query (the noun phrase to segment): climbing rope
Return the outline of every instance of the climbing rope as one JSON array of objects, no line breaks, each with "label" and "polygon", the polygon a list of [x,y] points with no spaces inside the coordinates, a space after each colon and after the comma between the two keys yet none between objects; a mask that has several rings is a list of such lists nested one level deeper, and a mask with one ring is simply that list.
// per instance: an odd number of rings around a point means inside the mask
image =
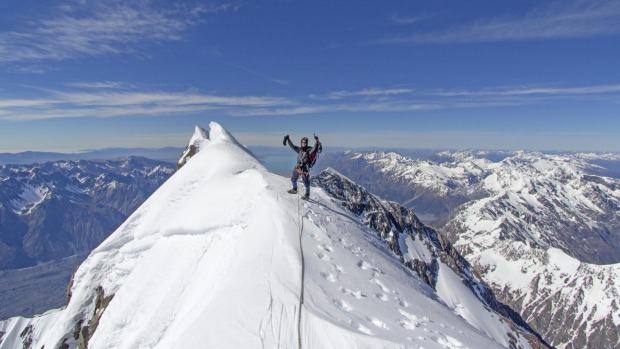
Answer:
[{"label": "climbing rope", "polygon": [[302,240],[303,222],[303,218],[301,214],[301,210],[300,195],[298,191],[297,198],[298,219],[299,235],[299,243],[301,258],[301,283],[299,303],[297,324],[298,334],[298,349],[302,349],[301,324],[301,311],[303,303],[304,293],[304,281],[305,267],[303,251]]}]

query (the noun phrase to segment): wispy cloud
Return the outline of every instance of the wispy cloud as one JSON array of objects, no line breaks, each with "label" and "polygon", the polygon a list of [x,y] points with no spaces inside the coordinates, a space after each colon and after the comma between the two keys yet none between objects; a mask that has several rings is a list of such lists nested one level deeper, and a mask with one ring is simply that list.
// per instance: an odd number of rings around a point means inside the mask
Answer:
[{"label": "wispy cloud", "polygon": [[[180,92],[127,90],[123,84],[121,88],[113,88],[109,83],[81,83],[79,88],[71,90],[39,90],[37,97],[29,98],[0,99],[0,120],[22,121],[44,119],[83,117],[121,117],[144,116],[176,116],[209,111],[219,111],[223,113],[231,113],[237,110],[264,108],[291,107],[297,103],[287,98],[258,96],[221,96],[193,91]],[[100,86],[98,90],[94,88]]]},{"label": "wispy cloud", "polygon": [[67,86],[71,87],[89,89],[125,89],[136,88],[137,86],[121,82],[113,81],[104,81],[102,82],[80,82],[68,83]]},{"label": "wispy cloud", "polygon": [[129,2],[103,0],[91,2],[70,2],[58,7],[55,13],[50,18],[31,20],[18,30],[0,32],[0,63],[34,63],[44,61],[56,61],[80,58],[84,56],[101,56],[135,52],[145,46],[162,42],[179,40],[187,28],[198,23],[205,14],[233,10],[237,8],[227,5],[213,6],[199,5],[190,7],[177,6],[173,8],[157,8],[147,1]]},{"label": "wispy cloud", "polygon": [[429,16],[404,16],[399,14],[395,14],[390,17],[390,21],[393,23],[400,25],[408,25],[420,22],[429,18]]},{"label": "wispy cloud", "polygon": [[572,100],[607,101],[612,103],[620,98],[620,84],[604,85],[572,87],[534,86],[496,87],[475,90],[453,89],[440,89],[430,90],[403,88],[373,88],[351,91],[342,90],[321,95],[310,95],[308,101],[289,106],[252,108],[236,111],[233,115],[248,116],[281,115],[291,115],[348,112],[400,113],[405,112],[415,112],[444,109],[462,109],[508,107]]},{"label": "wispy cloud", "polygon": [[532,86],[515,87],[488,88],[480,90],[437,90],[429,92],[430,94],[447,97],[476,97],[509,96],[532,96],[536,95],[545,96],[590,95],[620,93],[620,84],[614,84],[610,85],[599,85],[591,86],[569,87]]},{"label": "wispy cloud", "polygon": [[325,104],[309,104],[294,106],[287,106],[279,108],[256,108],[234,111],[232,116],[285,116],[309,114],[334,113],[341,112],[348,113],[353,112],[366,113],[409,112],[417,112],[427,110],[442,109],[443,105],[430,103],[417,103],[413,101],[367,102],[361,101],[354,101],[347,103]]},{"label": "wispy cloud", "polygon": [[311,96],[317,99],[341,99],[351,97],[370,97],[391,96],[407,94],[411,94],[414,93],[414,90],[405,88],[389,88],[385,89],[379,88],[368,88],[363,90],[353,91],[346,91],[344,90],[331,92],[326,95],[322,96]]},{"label": "wispy cloud", "polygon": [[194,90],[180,91],[155,91],[117,82],[83,82],[68,84],[65,90],[35,89],[33,98],[0,98],[0,120],[22,121],[40,119],[83,117],[121,117],[144,116],[149,117],[190,115],[205,112],[216,112],[220,115],[239,116],[287,116],[312,114],[369,113],[416,113],[430,110],[508,107],[546,103],[564,103],[568,100],[600,103],[607,102],[612,103],[620,100],[620,84],[569,87],[555,86],[539,86],[491,87],[478,90],[446,89],[425,90],[399,87],[371,88],[350,91],[344,90],[297,98],[273,96],[229,96],[206,93]]},{"label": "wispy cloud", "polygon": [[521,17],[507,16],[499,18],[482,20],[468,24],[457,26],[441,31],[400,35],[380,40],[381,43],[439,44],[528,40],[578,38],[609,35],[616,35],[620,33],[620,2],[613,0],[574,0],[570,1],[556,1],[547,5],[538,7]]}]

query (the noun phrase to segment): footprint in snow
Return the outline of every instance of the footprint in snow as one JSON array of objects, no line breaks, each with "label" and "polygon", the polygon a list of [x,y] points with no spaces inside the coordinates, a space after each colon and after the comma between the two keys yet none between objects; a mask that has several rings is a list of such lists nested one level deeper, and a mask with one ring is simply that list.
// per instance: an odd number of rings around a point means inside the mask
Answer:
[{"label": "footprint in snow", "polygon": [[413,314],[411,314],[402,309],[398,309],[399,313],[407,318],[408,320],[415,321],[419,318]]},{"label": "footprint in snow", "polygon": [[405,319],[401,319],[397,321],[400,325],[402,327],[406,329],[413,330],[421,325],[417,322],[418,318],[414,315],[407,312],[402,309],[398,309],[401,315],[402,315],[406,318]]},{"label": "footprint in snow", "polygon": [[354,308],[345,301],[341,299],[334,299],[333,301],[337,306],[346,311],[349,312]]},{"label": "footprint in snow", "polygon": [[404,328],[410,330],[415,330],[417,326],[416,324],[410,321],[406,320],[398,320],[399,325]]},{"label": "footprint in snow", "polygon": [[388,326],[382,321],[378,319],[374,318],[368,318],[366,319],[370,322],[375,326],[382,329],[389,330]]},{"label": "footprint in snow", "polygon": [[407,302],[397,297],[394,298],[398,301],[398,302],[400,306],[404,307],[408,307],[409,306]]},{"label": "footprint in snow", "polygon": [[318,245],[318,249],[319,248],[323,250],[328,252],[332,252],[333,250],[334,249],[330,246],[322,244],[323,245]]},{"label": "footprint in snow", "polygon": [[317,252],[316,254],[315,252],[315,256],[322,260],[327,262],[328,261],[330,260],[330,257],[321,252]]},{"label": "footprint in snow", "polygon": [[357,247],[350,249],[351,253],[353,253],[353,255],[358,256],[359,256],[363,254],[363,250],[361,248]]},{"label": "footprint in snow", "polygon": [[389,299],[387,295],[383,293],[379,293],[375,294],[375,296],[376,298],[381,300],[384,301],[388,301]]},{"label": "footprint in snow", "polygon": [[325,279],[333,283],[334,283],[338,280],[337,279],[334,275],[330,273],[325,273],[323,272],[319,274]]},{"label": "footprint in snow", "polygon": [[372,331],[361,324],[357,326],[357,328],[359,331],[368,335],[373,335]]},{"label": "footprint in snow", "polygon": [[391,293],[392,291],[383,284],[384,283],[380,280],[375,278],[373,278],[369,280],[369,281],[375,284],[380,287],[383,292],[387,293]]},{"label": "footprint in snow", "polygon": [[357,266],[363,270],[366,270],[373,267],[372,264],[371,264],[366,261],[359,261],[357,264]]},{"label": "footprint in snow", "polygon": [[439,338],[437,339],[437,343],[446,347],[451,348],[458,348],[462,347],[463,344],[461,342],[454,338],[449,336],[445,336],[445,338]]},{"label": "footprint in snow", "polygon": [[357,299],[361,299],[362,297],[366,297],[360,290],[356,291],[352,291],[352,290],[346,288],[340,287],[339,290],[343,293],[351,296]]}]

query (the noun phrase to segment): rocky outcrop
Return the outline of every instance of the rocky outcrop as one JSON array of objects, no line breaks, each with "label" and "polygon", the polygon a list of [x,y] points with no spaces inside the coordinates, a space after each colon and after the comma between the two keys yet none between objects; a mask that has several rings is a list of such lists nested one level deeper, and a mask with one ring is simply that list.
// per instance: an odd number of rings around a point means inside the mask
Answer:
[{"label": "rocky outcrop", "polygon": [[181,168],[200,150],[200,146],[203,141],[208,140],[208,132],[200,126],[196,125],[194,133],[185,149],[180,157],[177,162],[177,169]]},{"label": "rocky outcrop", "polygon": [[94,334],[99,324],[101,317],[114,296],[114,294],[106,296],[103,287],[99,286],[96,290],[96,296],[94,313],[89,321],[87,326],[82,326],[84,320],[80,320],[76,325],[76,331],[74,334],[74,338],[78,340],[79,348],[82,349],[87,349],[89,340]]},{"label": "rocky outcrop", "polygon": [[31,325],[27,325],[19,335],[22,341],[24,349],[31,349],[32,347],[33,337],[32,339],[33,331],[34,327]]}]

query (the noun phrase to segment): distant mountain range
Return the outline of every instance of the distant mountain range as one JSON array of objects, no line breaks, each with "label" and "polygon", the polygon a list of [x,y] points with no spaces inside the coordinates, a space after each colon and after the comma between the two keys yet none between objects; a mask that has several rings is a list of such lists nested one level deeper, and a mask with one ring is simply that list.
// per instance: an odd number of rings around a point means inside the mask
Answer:
[{"label": "distant mountain range", "polygon": [[72,160],[70,161],[85,160],[108,160],[131,156],[145,157],[151,159],[175,163],[178,159],[183,149],[181,148],[168,147],[166,148],[109,148],[93,150],[86,150],[74,153],[46,152],[40,152],[30,151],[15,153],[0,153],[0,165],[7,164],[25,164],[44,163],[49,161]]},{"label": "distant mountain range", "polygon": [[375,194],[403,203],[448,236],[456,248],[481,274],[482,279],[491,286],[501,301],[511,305],[552,345],[564,348],[619,348],[620,303],[620,181],[617,170],[620,163],[620,154],[547,154],[535,152],[442,152],[429,159],[421,160],[386,152],[344,152],[323,157],[323,166],[331,166]]},{"label": "distant mountain range", "polygon": [[84,160],[47,162],[43,164],[25,165],[0,165],[0,270],[21,268],[90,251],[113,231],[174,172],[174,166],[166,162],[137,157],[130,157],[117,160],[95,161]]}]

